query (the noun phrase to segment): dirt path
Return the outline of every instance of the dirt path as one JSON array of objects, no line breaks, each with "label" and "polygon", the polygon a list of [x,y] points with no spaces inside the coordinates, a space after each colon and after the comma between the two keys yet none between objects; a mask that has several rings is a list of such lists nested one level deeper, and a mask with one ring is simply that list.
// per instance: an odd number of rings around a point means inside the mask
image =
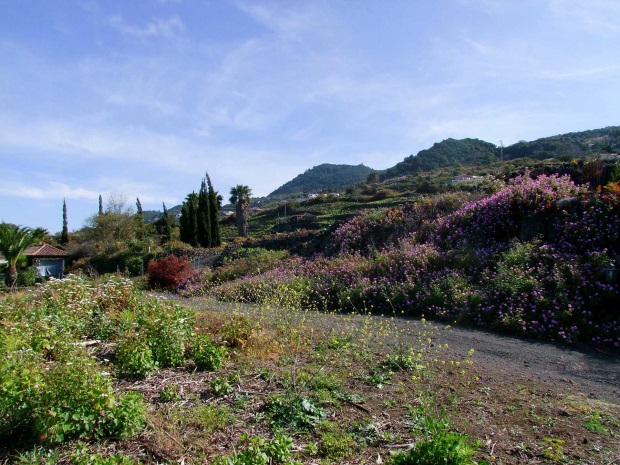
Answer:
[{"label": "dirt path", "polygon": [[[455,327],[440,324],[436,324],[433,340],[440,344],[448,344],[448,351],[456,358],[463,358],[470,350],[474,349],[473,359],[478,375],[484,378],[505,384],[531,382],[555,392],[580,392],[592,398],[620,404],[620,355],[610,354],[587,348],[573,348],[492,333],[471,328]],[[210,310],[241,313],[251,316],[261,312],[257,306],[250,305],[228,304],[205,298],[182,299],[168,296],[179,300],[181,304],[199,310]],[[419,320],[395,318],[393,322],[399,329],[400,338],[404,342],[415,339]],[[317,325],[329,328],[343,326],[344,317],[338,315],[311,313],[308,317]],[[346,317],[346,325],[357,324],[362,326],[364,318],[382,319],[380,316],[360,316],[355,318]]]},{"label": "dirt path", "polygon": [[488,376],[519,379],[528,378],[551,385],[557,390],[567,389],[581,392],[591,397],[613,402],[620,403],[620,356],[598,352],[593,349],[568,347],[491,333],[474,329],[458,327],[439,332],[439,343],[443,339],[455,353],[463,355],[472,347],[475,351],[474,360],[477,366],[482,367]]}]

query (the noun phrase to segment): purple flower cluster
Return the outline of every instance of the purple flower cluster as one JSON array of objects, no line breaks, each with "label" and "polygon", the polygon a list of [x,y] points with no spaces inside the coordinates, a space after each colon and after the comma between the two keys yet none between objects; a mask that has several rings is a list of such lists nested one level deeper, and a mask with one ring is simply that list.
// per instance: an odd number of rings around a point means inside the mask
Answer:
[{"label": "purple flower cluster", "polygon": [[565,198],[572,197],[583,193],[584,189],[575,185],[568,176],[560,177],[556,175],[549,176],[543,175],[533,180],[527,174],[516,178],[505,188],[490,196],[467,204],[459,210],[440,221],[434,237],[436,242],[447,247],[456,248],[465,241],[472,242],[485,247],[493,246],[495,242],[508,240],[516,235],[519,225],[519,220],[525,217],[549,213],[554,209],[555,202]]}]

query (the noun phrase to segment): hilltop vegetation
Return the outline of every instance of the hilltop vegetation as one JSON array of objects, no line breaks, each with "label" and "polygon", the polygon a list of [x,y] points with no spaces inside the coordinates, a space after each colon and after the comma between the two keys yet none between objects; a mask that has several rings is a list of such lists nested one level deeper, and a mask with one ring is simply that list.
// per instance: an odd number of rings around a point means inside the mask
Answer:
[{"label": "hilltop vegetation", "polygon": [[530,142],[522,141],[504,148],[504,155],[505,159],[525,158],[540,159],[582,156],[604,152],[616,152],[620,150],[620,126],[571,133],[538,139]]},{"label": "hilltop vegetation", "polygon": [[451,166],[456,167],[484,165],[490,164],[499,160],[496,145],[476,139],[466,139],[460,140],[448,139],[435,144],[430,148],[419,152],[416,156],[412,155],[408,156],[404,160],[393,167],[386,170],[382,175],[383,179],[429,171],[439,168]]},{"label": "hilltop vegetation", "polygon": [[617,151],[620,146],[620,127],[617,126],[565,134],[538,139],[530,142],[520,141],[512,145],[502,148],[494,144],[476,139],[464,139],[460,140],[448,139],[434,144],[431,148],[421,151],[416,155],[410,155],[401,162],[383,172],[382,179],[387,179],[399,176],[428,172],[439,168],[452,167],[458,168],[490,165],[499,161],[503,153],[503,160],[526,158],[538,160],[553,158],[565,158],[578,157],[600,153]]},{"label": "hilltop vegetation", "polygon": [[301,174],[269,194],[269,197],[291,194],[299,194],[303,192],[314,193],[330,190],[340,191],[349,185],[364,181],[373,170],[361,164],[356,166],[342,164],[338,165],[325,163],[314,167]]}]

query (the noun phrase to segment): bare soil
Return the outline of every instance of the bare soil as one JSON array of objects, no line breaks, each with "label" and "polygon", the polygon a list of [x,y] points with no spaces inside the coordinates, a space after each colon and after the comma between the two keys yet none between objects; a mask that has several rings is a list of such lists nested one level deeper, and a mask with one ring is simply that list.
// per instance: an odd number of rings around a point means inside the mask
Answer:
[{"label": "bare soil", "polygon": [[[620,356],[590,348],[564,346],[468,328],[433,323],[431,345],[439,349],[433,379],[412,385],[408,375],[398,372],[388,387],[378,390],[354,376],[348,380],[349,391],[361,394],[366,399],[361,409],[347,404],[342,409],[350,409],[345,415],[376,420],[404,442],[414,441],[402,419],[407,416],[405,406],[416,406],[422,389],[432,390],[439,410],[448,410],[457,430],[479,441],[480,447],[476,459],[498,464],[549,463],[607,465],[620,463]],[[389,334],[376,334],[378,353],[399,347],[411,346],[427,336],[428,326],[419,320],[376,316],[359,316],[312,313],[305,317],[305,324],[320,327],[327,331],[342,331],[355,333],[371,319],[375,328],[381,327],[381,320],[389,321]],[[203,298],[182,299],[180,303],[196,309],[256,316],[260,310],[252,305],[227,304]],[[350,457],[340,463],[376,463],[377,458],[389,452],[393,444],[378,445],[364,449],[356,459]],[[458,361],[473,360],[464,377],[459,376]]]}]

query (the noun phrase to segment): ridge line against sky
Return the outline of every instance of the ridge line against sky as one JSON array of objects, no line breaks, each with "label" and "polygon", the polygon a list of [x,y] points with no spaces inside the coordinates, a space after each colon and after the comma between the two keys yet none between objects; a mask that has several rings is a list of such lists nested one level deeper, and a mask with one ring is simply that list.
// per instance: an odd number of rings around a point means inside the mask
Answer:
[{"label": "ridge line against sky", "polygon": [[495,0],[379,1],[361,0],[272,1],[260,0],[66,0],[34,1],[0,0],[0,167],[0,221],[59,231],[62,225],[62,200],[67,199],[70,230],[80,229],[87,217],[97,212],[98,195],[124,194],[131,205],[138,196],[145,210],[180,204],[188,193],[198,189],[207,170],[217,190],[227,199],[232,185],[248,184],[256,195],[263,196],[312,167],[321,163],[360,164],[383,170],[443,139],[472,137],[503,144],[619,124],[620,3],[613,0]]}]

